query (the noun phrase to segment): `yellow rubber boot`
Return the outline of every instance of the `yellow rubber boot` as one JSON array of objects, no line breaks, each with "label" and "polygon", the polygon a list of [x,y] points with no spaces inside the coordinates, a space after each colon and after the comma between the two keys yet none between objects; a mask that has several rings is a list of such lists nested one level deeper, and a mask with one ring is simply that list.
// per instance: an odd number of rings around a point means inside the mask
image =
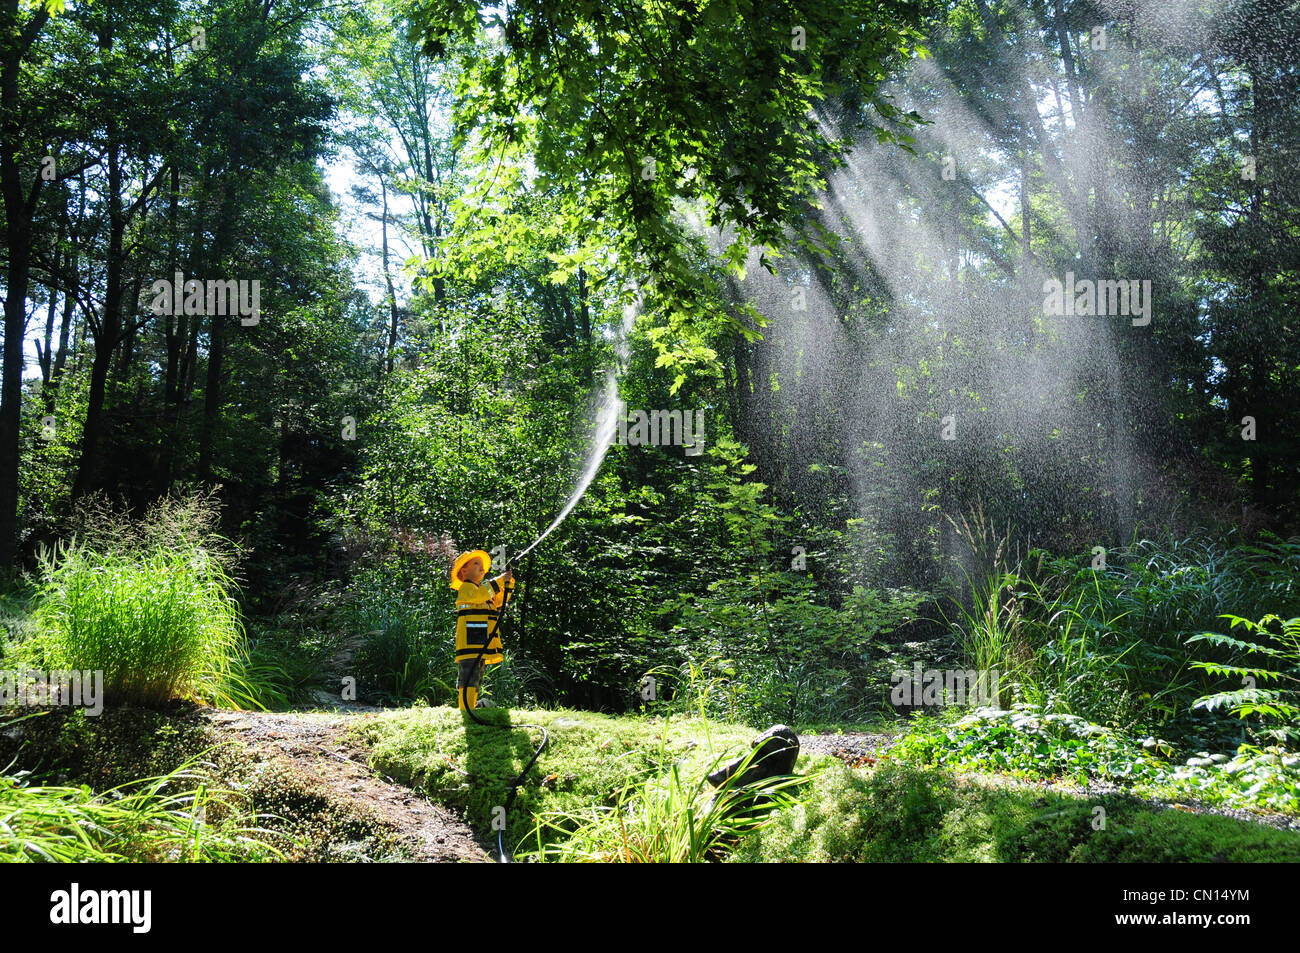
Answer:
[{"label": "yellow rubber boot", "polygon": [[461,689],[459,693],[459,708],[463,710],[475,708],[477,703],[478,691],[477,687],[469,686]]}]

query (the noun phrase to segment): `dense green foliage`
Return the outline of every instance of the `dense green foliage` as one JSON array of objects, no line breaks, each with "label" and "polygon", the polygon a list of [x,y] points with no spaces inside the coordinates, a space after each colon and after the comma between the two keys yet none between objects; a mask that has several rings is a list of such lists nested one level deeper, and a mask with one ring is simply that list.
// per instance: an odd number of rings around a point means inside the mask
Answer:
[{"label": "dense green foliage", "polygon": [[[1088,559],[1053,557],[1039,551],[1010,567],[1000,560],[982,580],[972,580],[971,608],[961,610],[953,621],[966,653],[982,669],[998,669],[1021,698],[1048,711],[1081,715],[1106,725],[1198,732],[1197,699],[1223,680],[1210,676],[1241,675],[1250,644],[1204,634],[1222,625],[1222,617],[1243,611],[1255,619],[1275,610],[1289,616],[1300,610],[1300,545],[1265,536],[1251,545],[1227,545],[1204,539],[1173,540],[1162,545],[1149,539],[1105,554],[1105,568],[1095,568]],[[1281,669],[1257,677],[1281,679],[1281,696],[1287,695],[1287,678],[1296,661],[1283,650],[1268,648]],[[1196,660],[1209,652],[1218,654],[1212,661]]]},{"label": "dense green foliage", "polygon": [[1183,761],[1175,757],[1172,743],[1150,736],[1142,740],[1070,714],[1045,714],[1029,705],[1018,705],[1006,711],[981,711],[958,718],[918,723],[895,749],[898,756],[925,764],[937,764],[957,769],[998,771],[1033,779],[1067,779],[1084,785],[1092,778],[1121,783],[1143,793],[1238,808],[1290,813],[1300,812],[1300,756],[1280,747],[1237,746],[1232,756],[1200,750]]},{"label": "dense green foliage", "polygon": [[559,812],[537,818],[533,835],[536,852],[528,855],[542,861],[577,862],[686,863],[720,860],[738,840],[768,825],[777,810],[798,806],[802,790],[812,779],[811,775],[776,777],[744,787],[735,786],[735,778],[754,764],[755,748],[741,758],[732,777],[713,790],[707,778],[723,759],[719,757],[693,782],[684,776],[687,768],[673,763],[662,776],[631,783],[616,794],[611,805],[597,805],[578,817]]},{"label": "dense green foliage", "polygon": [[[1271,606],[1293,613],[1300,604],[1296,543],[1264,538],[1253,545],[1224,546],[1204,540],[1173,541],[1161,547],[1150,540],[1107,555],[1104,569],[1039,552],[1009,568],[999,556],[983,584],[974,583],[970,608],[958,612],[953,627],[967,657],[982,670],[999,670],[1001,694],[994,706],[969,713],[957,710],[914,721],[896,751],[903,758],[965,770],[993,770],[1034,778],[1098,779],[1122,783],[1144,793],[1242,808],[1293,813],[1300,809],[1300,756],[1286,746],[1295,733],[1294,691],[1297,675],[1294,624],[1264,613]],[[1249,629],[1253,639],[1235,638],[1206,630],[1220,627],[1224,617]],[[1224,611],[1237,605],[1265,620],[1248,623]]]},{"label": "dense green foliage", "polygon": [[[282,618],[302,587],[343,580],[360,686],[373,699],[443,701],[451,674],[436,624],[445,551],[474,545],[516,552],[551,520],[583,465],[608,368],[627,407],[699,409],[707,423],[703,456],[666,446],[614,447],[577,511],[527,564],[510,635],[516,696],[628,710],[646,673],[718,664],[728,675],[726,714],[749,721],[862,719],[875,702],[883,643],[934,632],[938,599],[958,594],[972,554],[948,520],[982,503],[1019,552],[1045,546],[1058,576],[1009,585],[1040,589],[1039,622],[1068,607],[1079,623],[1040,658],[1034,690],[1108,697],[1136,671],[1151,674],[1138,692],[1171,713],[1210,687],[1188,677],[1184,627],[1132,610],[1116,635],[1095,634],[1132,607],[1109,569],[1098,596],[1064,591],[1069,561],[1103,544],[1140,593],[1198,583],[1140,559],[1135,542],[1204,527],[1224,558],[1241,559],[1212,539],[1292,531],[1298,464],[1286,440],[1297,361],[1277,323],[1289,307],[1293,188],[1277,172],[1296,144],[1294,71],[1251,23],[1283,2],[1264,0],[1219,23],[1195,23],[1196,44],[1114,14],[1101,47],[1084,32],[1100,14],[1086,5],[703,3],[685,8],[535,2],[498,9],[455,0],[332,8],[233,1],[200,17],[190,3],[8,11],[6,55],[28,91],[6,105],[6,175],[35,189],[21,209],[7,190],[5,221],[26,239],[6,278],[33,306],[41,376],[14,393],[8,364],[0,436],[21,450],[13,539],[31,566],[38,546],[68,537],[75,502],[100,487],[137,509],[190,480],[222,486],[223,531],[245,545],[242,599],[285,631],[320,622]],[[1149,328],[1048,320],[1036,303],[1044,277],[1155,276]],[[154,313],[153,279],[259,278],[263,316],[254,326],[223,315]],[[341,632],[254,643],[246,660],[267,704],[303,697],[325,660],[293,664],[294,645],[324,647]],[[348,201],[330,195],[320,165],[331,147],[354,162]],[[1295,615],[1288,607],[1219,599],[1213,615]],[[340,204],[373,219],[361,248],[343,239]],[[94,49],[86,77],[69,71],[67,49]],[[63,142],[52,180],[39,175],[49,141]],[[47,109],[80,83],[77,111]],[[1240,439],[1244,415],[1260,424],[1253,443]],[[183,122],[164,122],[184,96]],[[958,439],[935,435],[951,417]],[[1256,176],[1231,175],[1252,157]]]},{"label": "dense green foliage", "polygon": [[[717,358],[699,329],[722,321],[742,333],[746,324],[717,310],[700,287],[699,265],[686,251],[694,242],[679,213],[682,200],[707,210],[709,224],[730,234],[729,247],[717,263],[740,271],[752,247],[781,248],[828,160],[849,144],[812,119],[816,109],[828,107],[887,142],[899,138],[887,121],[907,119],[880,87],[888,68],[901,65],[917,44],[920,3],[703,1],[682,10],[640,0],[624,6],[535,0],[488,13],[474,0],[423,0],[415,4],[411,27],[429,53],[454,55],[461,67],[454,120],[458,143],[465,144],[479,175],[455,211],[459,250],[438,263],[456,274],[476,275],[503,235],[535,227],[523,194],[554,195],[556,205],[540,228],[567,245],[555,257],[555,281],[585,265],[601,285],[631,277],[646,289],[646,307],[664,317],[669,332],[655,339],[680,387],[689,372]],[[525,156],[536,167],[534,176],[523,170]]]},{"label": "dense green foliage", "polygon": [[268,831],[238,826],[242,815],[230,802],[231,792],[208,788],[193,759],[165,775],[114,787],[97,794],[88,786],[55,786],[34,784],[27,772],[0,775],[0,858],[5,862],[215,862],[283,860],[285,856],[271,844]]},{"label": "dense green foliage", "polygon": [[211,565],[204,565],[193,552],[156,553],[141,557],[124,557],[71,548],[53,556],[40,595],[34,647],[49,670],[104,671],[106,700],[112,703],[157,703],[194,694],[207,672],[221,673],[240,636],[235,607],[223,587],[224,580]]},{"label": "dense green foliage", "polygon": [[[1235,616],[1224,616],[1231,621],[1231,628],[1243,627],[1251,638],[1247,640],[1217,633],[1202,633],[1188,641],[1203,641],[1236,654],[1246,664],[1229,664],[1201,661],[1192,663],[1193,667],[1218,675],[1239,676],[1246,687],[1238,690],[1216,692],[1197,700],[1196,706],[1211,710],[1225,705],[1241,719],[1257,716],[1264,724],[1262,735],[1286,741],[1300,739],[1300,687],[1300,617],[1284,619],[1270,613],[1257,622]],[[1271,682],[1277,687],[1255,687],[1257,682]]]}]

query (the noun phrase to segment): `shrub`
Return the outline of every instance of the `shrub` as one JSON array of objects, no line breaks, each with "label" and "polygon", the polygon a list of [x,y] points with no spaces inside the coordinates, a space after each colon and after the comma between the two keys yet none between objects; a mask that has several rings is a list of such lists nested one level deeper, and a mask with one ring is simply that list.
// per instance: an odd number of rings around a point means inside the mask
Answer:
[{"label": "shrub", "polygon": [[808,578],[784,571],[716,581],[710,585],[710,598],[700,601],[693,592],[675,602],[682,619],[672,632],[683,658],[674,666],[662,666],[650,673],[664,680],[672,695],[661,693],[674,710],[700,713],[702,698],[708,715],[764,728],[777,721],[793,724],[865,721],[879,704],[873,665],[879,639],[915,618],[927,595],[908,589],[869,590],[857,586],[838,609],[814,601],[826,598]]},{"label": "shrub", "polygon": [[910,732],[889,751],[893,757],[959,771],[996,771],[1034,779],[1070,778],[1083,785],[1094,778],[1124,783],[1137,792],[1157,796],[1186,798],[1238,808],[1300,813],[1300,756],[1275,746],[1262,749],[1241,744],[1232,756],[1199,751],[1184,762],[1167,760],[1174,752],[1170,743],[1151,737],[1142,740],[1066,713],[1046,714],[1031,704],[1018,704],[1011,710],[978,709],[962,717],[917,718]]},{"label": "shrub", "polygon": [[454,648],[455,619],[451,592],[446,586],[413,576],[391,564],[358,573],[355,583],[357,598],[348,608],[348,625],[363,638],[354,658],[360,695],[384,703],[423,700],[432,704],[456,703]]},{"label": "shrub", "polygon": [[910,862],[938,859],[941,849],[937,836],[945,814],[956,804],[945,776],[939,772],[885,764],[876,771],[864,774],[841,766],[823,773],[816,781],[807,802],[782,811],[769,829],[747,838],[732,857],[735,861],[818,862]]},{"label": "shrub", "polygon": [[[1288,672],[1273,666],[1261,674],[1256,661],[1270,653],[1258,650],[1248,661],[1246,644],[1204,632],[1229,608],[1262,614],[1270,607],[1284,617],[1300,612],[1300,589],[1294,583],[1300,571],[1300,543],[1266,538],[1254,546],[1224,544],[1193,538],[1159,543],[1146,540],[1107,552],[1105,565],[1094,566],[1088,557],[1050,557],[1039,549],[1011,563],[1002,557],[1008,542],[1000,541],[994,556],[983,560],[987,574],[969,580],[969,602],[952,627],[964,652],[979,669],[999,668],[1003,683],[1016,689],[1019,699],[1049,712],[1073,714],[1110,727],[1191,735],[1214,725],[1196,709],[1235,701],[1226,695],[1206,696],[1215,685],[1196,670],[1271,679],[1276,670],[1285,682]],[[1276,710],[1275,722],[1291,719],[1284,686],[1260,686],[1257,701]],[[1222,652],[1215,660],[1197,664],[1188,646],[1199,641],[1214,643]],[[1273,650],[1287,651],[1286,630]],[[1252,699],[1237,692],[1235,702],[1249,703]],[[1262,707],[1249,713],[1267,715]]]},{"label": "shrub", "polygon": [[[1163,725],[1177,718],[1185,724],[1198,698],[1216,686],[1204,675],[1198,675],[1189,644],[1228,611],[1253,619],[1272,611],[1285,618],[1300,614],[1300,541],[1285,541],[1266,536],[1254,545],[1230,545],[1198,538],[1157,542],[1146,540],[1108,553],[1106,569],[1094,570],[1066,557],[1050,561],[1026,608],[1036,620],[1047,621],[1061,602],[1067,602],[1081,626],[1089,630],[1083,647],[1088,654],[1102,657],[1096,666],[1119,678],[1142,709],[1133,720],[1146,725]],[[1101,720],[1103,709],[1074,706],[1068,711]],[[1089,695],[1092,701],[1119,698],[1121,693],[1109,689]]]}]

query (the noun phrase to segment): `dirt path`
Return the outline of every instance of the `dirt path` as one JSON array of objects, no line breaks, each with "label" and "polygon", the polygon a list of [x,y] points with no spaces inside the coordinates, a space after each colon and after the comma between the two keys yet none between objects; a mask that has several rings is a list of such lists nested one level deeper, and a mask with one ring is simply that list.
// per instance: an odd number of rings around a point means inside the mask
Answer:
[{"label": "dirt path", "polygon": [[478,842],[469,826],[450,810],[432,802],[407,787],[378,777],[367,765],[367,752],[345,739],[345,728],[351,720],[365,715],[237,712],[209,709],[202,715],[216,733],[239,741],[268,755],[288,761],[304,776],[322,787],[327,796],[345,802],[358,802],[395,833],[412,860],[424,862],[491,862],[488,851]]}]

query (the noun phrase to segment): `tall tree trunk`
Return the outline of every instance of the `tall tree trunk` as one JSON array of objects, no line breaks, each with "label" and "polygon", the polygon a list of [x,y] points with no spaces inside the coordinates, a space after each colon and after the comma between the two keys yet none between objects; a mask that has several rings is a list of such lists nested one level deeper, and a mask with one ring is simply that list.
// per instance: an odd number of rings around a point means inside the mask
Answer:
[{"label": "tall tree trunk", "polygon": [[1062,0],[1054,0],[1054,19],[1065,73],[1068,95],[1071,105],[1073,125],[1077,128],[1081,125],[1083,118],[1072,47],[1066,26]]},{"label": "tall tree trunk", "polygon": [[[163,386],[163,400],[165,406],[173,405],[177,398],[178,376],[183,328],[178,328],[176,315],[168,314],[164,319],[165,364]],[[178,228],[180,176],[179,163],[175,163],[171,171],[168,205],[168,247],[167,280],[173,280],[178,258]]]},{"label": "tall tree trunk", "polygon": [[202,482],[211,483],[213,450],[221,403],[221,381],[223,369],[225,341],[225,323],[222,316],[212,313],[209,318],[209,344],[202,424],[199,439],[198,477]]},{"label": "tall tree trunk", "polygon": [[549,294],[558,300],[558,305],[562,322],[563,331],[566,342],[572,341],[575,333],[574,311],[569,290],[567,284],[557,291],[548,284],[543,284]]},{"label": "tall tree trunk", "polygon": [[[124,313],[123,328],[123,339],[121,349],[118,374],[118,379],[124,382],[129,379],[131,366],[135,353],[138,327],[134,320],[127,321]],[[124,309],[138,307],[143,279],[142,275],[137,274],[131,283],[130,290],[123,298]]]},{"label": "tall tree trunk", "polygon": [[17,555],[17,518],[23,349],[27,318],[26,305],[30,276],[33,217],[41,181],[37,175],[29,196],[24,190],[17,159],[22,149],[22,123],[18,78],[23,58],[49,17],[43,5],[34,12],[25,27],[19,32],[19,0],[5,0],[0,7],[0,112],[0,192],[3,196],[8,263],[5,275],[5,340],[3,356],[3,379],[0,385],[0,570],[13,564]]},{"label": "tall tree trunk", "polygon": [[[175,388],[171,396],[170,425],[174,440],[178,442],[183,413],[189,404],[196,384],[198,357],[198,340],[202,322],[199,316],[188,317],[179,314],[176,318],[176,345],[180,350],[176,371]],[[203,258],[203,215],[197,213],[182,275],[192,275]],[[176,477],[178,465],[182,462],[178,453],[168,453],[166,457],[166,475],[165,486],[170,486]],[[206,195],[214,171],[209,164],[204,170],[199,195]]]},{"label": "tall tree trunk", "polygon": [[126,219],[122,206],[122,174],[116,120],[111,117],[108,122],[108,188],[106,197],[109,213],[109,242],[106,266],[105,301],[98,329],[94,329],[94,352],[80,460],[73,490],[74,500],[91,490],[101,436],[102,416],[112,355],[122,334],[123,306],[124,234]]},{"label": "tall tree trunk", "polygon": [[[48,294],[48,303],[47,316],[42,337],[35,342],[41,374],[41,390],[43,395],[48,391],[52,374],[53,354],[52,355],[54,323],[58,304],[57,278],[52,276],[47,286]],[[64,204],[58,215],[58,232],[53,254],[56,272],[62,255],[67,225],[66,205]]]},{"label": "tall tree trunk", "polygon": [[54,322],[58,301],[58,293],[56,288],[51,285],[48,289],[48,297],[47,316],[42,337],[37,339],[35,343],[42,379],[42,393],[48,388],[52,371],[52,353]]},{"label": "tall tree trunk", "polygon": [[[1268,62],[1256,62],[1248,64],[1251,94],[1251,114],[1249,139],[1250,155],[1257,157],[1269,149],[1271,138],[1268,117],[1277,104],[1279,95],[1274,88]],[[1237,421],[1247,414],[1264,421],[1263,426],[1268,429],[1270,419],[1279,419],[1270,405],[1273,401],[1272,362],[1261,352],[1251,363],[1246,385],[1247,403],[1241,414],[1233,414]],[[1254,503],[1267,506],[1273,502],[1274,456],[1273,447],[1282,436],[1266,430],[1250,445],[1251,471],[1251,496]],[[1247,262],[1248,318],[1262,338],[1269,336],[1271,316],[1268,312],[1265,250],[1255,250]],[[1247,214],[1246,235],[1263,236],[1268,234],[1268,225],[1263,218],[1265,198],[1261,179],[1257,176],[1252,182]]]},{"label": "tall tree trunk", "polygon": [[[209,320],[209,348],[204,396],[203,420],[200,433],[198,471],[199,479],[206,483],[211,483],[214,442],[220,415],[226,339],[227,317],[211,313]],[[233,240],[233,220],[238,206],[233,189],[228,188],[222,204],[221,223],[216,237],[210,262],[211,267],[223,266]]]},{"label": "tall tree trunk", "polygon": [[390,314],[390,321],[385,363],[387,375],[392,375],[394,368],[394,355],[399,329],[399,312],[396,300],[394,283],[391,276],[387,227],[389,215],[386,182],[381,174],[380,180],[383,203],[383,216],[381,221],[382,235],[382,262],[388,295]]},{"label": "tall tree trunk", "polygon": [[[211,314],[209,318],[209,349],[204,400],[203,420],[200,432],[198,471],[199,479],[207,484],[212,482],[213,447],[220,416],[227,322],[221,315]],[[222,268],[233,245],[235,221],[240,205],[240,189],[237,184],[242,155],[242,148],[238,139],[231,149],[225,180],[218,227],[209,261],[209,268]]]},{"label": "tall tree trunk", "polygon": [[[48,386],[43,391],[45,414],[54,414],[58,390],[64,371],[68,349],[70,330],[75,312],[75,298],[70,294],[65,293],[63,300],[63,310],[58,343]],[[75,256],[69,256],[70,270],[75,273]]]},{"label": "tall tree trunk", "polygon": [[1031,242],[1031,213],[1029,153],[1025,151],[1021,153],[1020,176],[1021,238],[1021,256],[1020,283],[1025,319],[1025,347],[1027,352],[1032,351],[1035,328],[1035,312],[1037,308],[1038,294],[1031,270],[1033,258]]}]

